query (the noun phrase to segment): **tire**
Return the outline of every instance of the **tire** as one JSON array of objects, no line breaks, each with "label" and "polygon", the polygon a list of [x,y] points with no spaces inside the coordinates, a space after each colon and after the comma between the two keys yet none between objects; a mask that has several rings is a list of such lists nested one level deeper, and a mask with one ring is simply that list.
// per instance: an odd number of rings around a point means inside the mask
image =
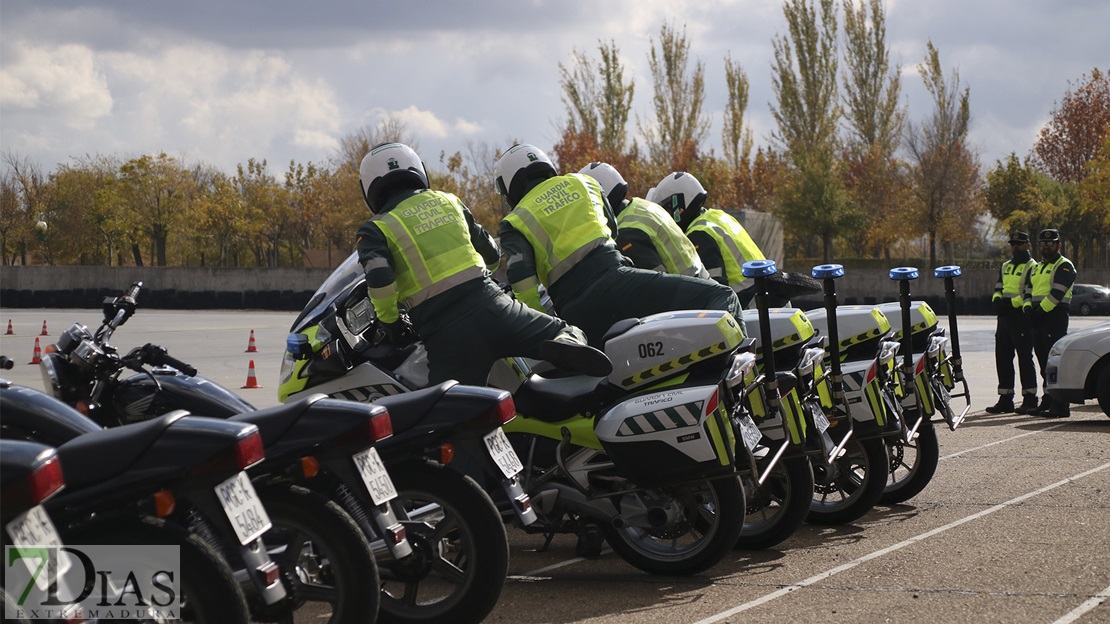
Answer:
[{"label": "tire", "polygon": [[[290,617],[334,624],[373,623],[376,619],[380,602],[378,569],[366,537],[354,521],[338,504],[304,488],[293,486],[263,487],[257,489],[273,525],[262,537],[272,560],[280,566],[288,597],[275,605],[255,605],[252,611],[254,618],[263,621],[281,621]],[[322,615],[330,610],[330,617],[324,620]]]},{"label": "tire", "polygon": [[227,563],[215,549],[200,537],[189,533],[183,528],[152,518],[123,521],[113,520],[110,526],[94,526],[63,535],[63,542],[71,544],[107,545],[178,545],[180,554],[182,619],[199,624],[246,624],[250,618],[244,594]]},{"label": "tire", "polygon": [[1110,417],[1110,364],[1106,364],[1103,368],[1099,376],[1099,380],[1097,388],[1097,401],[1099,406],[1106,415]]},{"label": "tire", "polygon": [[860,518],[873,508],[884,492],[889,464],[887,457],[886,445],[882,439],[874,438],[863,440],[850,440],[844,449],[844,454],[835,461],[836,475],[829,479],[817,479],[809,512],[806,519],[808,523],[826,525],[838,525],[852,522]]},{"label": "tire", "polygon": [[1091,305],[1085,302],[1080,305],[1079,310],[1080,314],[1084,316],[1088,316],[1092,313]]},{"label": "tire", "polygon": [[889,468],[886,485],[879,502],[888,505],[903,503],[917,495],[928,485],[935,473],[939,460],[939,445],[936,430],[932,423],[925,422],[918,428],[917,437],[912,443],[906,443],[902,435],[885,440],[889,459]]},{"label": "tire", "polygon": [[399,496],[394,502],[403,505],[408,519],[404,521],[407,536],[414,549],[413,555],[400,560],[379,560],[381,576],[381,604],[378,621],[389,624],[422,624],[434,622],[469,623],[482,621],[494,608],[501,594],[508,572],[509,550],[505,526],[493,502],[474,480],[454,470],[421,462],[404,462],[387,466]]},{"label": "tire", "polygon": [[813,498],[814,478],[809,459],[802,457],[780,459],[762,486],[757,487],[753,479],[745,479],[746,511],[743,529],[735,545],[738,549],[759,550],[773,547],[790,537],[805,522]]},{"label": "tire", "polygon": [[740,481],[733,476],[689,485],[651,490],[647,492],[663,496],[667,502],[679,502],[685,513],[685,519],[680,521],[676,527],[664,530],[648,530],[638,526],[627,526],[619,529],[607,524],[603,525],[606,541],[625,561],[646,572],[663,575],[690,575],[706,570],[722,560],[734,546],[743,528],[744,512],[744,492]]}]

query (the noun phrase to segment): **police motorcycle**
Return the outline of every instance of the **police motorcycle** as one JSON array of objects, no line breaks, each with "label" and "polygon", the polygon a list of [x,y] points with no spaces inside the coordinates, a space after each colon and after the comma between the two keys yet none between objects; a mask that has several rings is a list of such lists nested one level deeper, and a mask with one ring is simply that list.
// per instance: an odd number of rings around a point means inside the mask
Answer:
[{"label": "police motorcycle", "polygon": [[[771,349],[760,349],[763,380],[758,392],[748,394],[752,413],[763,435],[763,444],[771,450],[763,474],[774,467],[771,462],[806,457],[814,474],[808,481],[799,470],[790,474],[797,492],[812,484],[805,521],[820,524],[843,524],[859,519],[875,505],[882,494],[888,460],[883,441],[856,436],[853,414],[841,391],[834,392],[834,371],[826,373],[827,350],[832,349],[827,335],[818,334],[805,311],[794,308],[765,309],[761,303],[759,311],[745,311],[746,323],[759,323],[763,345],[772,345]],[[745,274],[757,280],[757,302],[767,288],[758,282],[778,270],[774,262],[765,260],[745,263]],[[837,264],[814,268],[814,276],[824,279],[826,273],[838,275],[843,271]]]},{"label": "police motorcycle", "polygon": [[[229,390],[196,374],[195,368],[168,355],[163,348],[148,343],[120,357],[108,342],[121,310],[133,311],[140,284],[136,284],[123,296],[105,301],[105,323],[94,336],[81,324],[73,325],[42,360],[43,381],[57,393],[74,401],[97,395],[94,412],[104,419],[143,418],[179,406],[210,416],[259,423],[268,446],[274,442],[265,421],[271,421],[283,435],[282,446],[267,453],[295,458],[298,449],[305,456],[285,471],[284,477],[334,501],[353,519],[369,541],[379,572],[361,576],[361,582],[381,589],[362,598],[380,600],[379,619],[392,622],[416,622],[432,620],[479,621],[491,611],[499,597],[508,568],[507,536],[492,501],[473,481],[443,467],[456,451],[453,445],[482,444],[481,437],[513,414],[511,397],[505,392],[447,384],[422,393],[399,397],[388,408],[335,400],[310,392],[287,405],[259,410]],[[298,567],[294,591],[294,603],[330,597],[318,587],[305,587],[305,574]],[[124,367],[140,373],[122,381],[118,376]],[[525,514],[530,503],[524,496],[515,501]]]},{"label": "police motorcycle", "polygon": [[[280,602],[286,595],[278,569],[257,535],[238,536],[245,525],[269,524],[268,516],[244,471],[263,460],[264,452],[257,426],[193,416],[179,410],[145,422],[105,430],[73,408],[40,391],[0,381],[0,410],[4,415],[0,430],[4,440],[32,441],[55,446],[62,471],[66,489],[43,504],[65,545],[169,545],[179,549],[181,572],[181,616],[189,622],[247,622],[249,617],[244,584],[263,601]],[[36,535],[33,541],[49,544],[56,540]],[[235,553],[222,546],[232,542],[239,548]],[[225,552],[236,558],[231,568]]]},{"label": "police motorcycle", "polygon": [[[45,387],[66,403],[84,408],[97,425],[113,427],[132,422],[145,422],[164,412],[182,408],[257,427],[266,450],[264,460],[250,467],[245,485],[256,492],[272,521],[260,515],[235,527],[238,541],[263,539],[271,559],[278,565],[285,597],[275,601],[251,600],[252,616],[259,621],[277,621],[293,617],[301,608],[319,604],[329,609],[332,622],[374,622],[379,608],[379,592],[365,589],[378,587],[378,567],[363,531],[341,505],[326,495],[341,489],[351,497],[345,483],[357,484],[371,495],[393,493],[392,484],[374,445],[392,433],[388,411],[329,399],[320,395],[280,408],[257,411],[223,388],[186,374],[196,370],[151,343],[120,356],[109,343],[112,333],[133,314],[142,283],[136,283],[123,296],[106,300],[104,323],[94,336],[81,324],[72,325],[40,361]],[[390,512],[393,535],[403,538],[403,527]],[[133,378],[118,379],[124,368],[140,373]],[[147,369],[155,365],[176,367]]]},{"label": "police motorcycle", "polygon": [[[0,536],[5,558],[0,585],[0,596],[5,612],[5,621],[10,621],[9,614],[15,614],[14,622],[28,622],[26,618],[18,617],[21,599],[30,587],[13,579],[9,571],[8,548],[49,547],[57,548],[63,545],[57,529],[41,503],[61,491],[65,484],[60,462],[54,448],[34,442],[0,439],[0,527],[4,528]],[[60,573],[53,582],[46,577],[40,582],[37,576],[33,577],[40,589],[53,592],[59,599],[57,618],[49,618],[47,622],[65,622],[78,623],[89,620],[76,615],[78,607],[67,600],[79,594],[68,576]],[[27,565],[26,571],[33,575],[41,559],[21,556],[11,562],[19,561]],[[10,368],[9,361],[1,356],[0,368]]]},{"label": "police motorcycle", "polygon": [[[741,380],[755,360],[738,349],[743,337],[736,322],[726,312],[686,310],[617,322],[605,338],[605,351],[615,366],[607,377],[590,377],[557,370],[535,375],[522,358],[513,358],[491,371],[491,385],[512,392],[516,416],[502,425],[513,445],[502,450],[512,469],[503,473],[486,470],[487,477],[522,473],[514,481],[530,500],[535,520],[518,516],[524,531],[551,537],[559,533],[577,534],[580,555],[598,554],[604,541],[633,566],[657,574],[691,574],[707,569],[723,558],[735,543],[743,522],[743,490],[735,475],[735,466],[748,450],[735,432],[746,415],[740,409]],[[312,391],[364,401],[391,401],[405,393],[427,392],[427,353],[418,342],[396,349],[383,344],[384,333],[369,301],[362,269],[353,253],[322,285],[292,327],[282,371],[281,399]],[[506,487],[499,496],[509,518],[513,490]],[[312,354],[294,345],[309,342]],[[503,444],[496,435],[490,448]]]}]

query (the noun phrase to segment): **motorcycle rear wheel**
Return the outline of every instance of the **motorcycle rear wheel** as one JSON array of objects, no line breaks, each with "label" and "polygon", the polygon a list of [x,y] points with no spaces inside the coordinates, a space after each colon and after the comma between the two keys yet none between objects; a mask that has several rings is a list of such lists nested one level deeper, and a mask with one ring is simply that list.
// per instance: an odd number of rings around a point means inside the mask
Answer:
[{"label": "motorcycle rear wheel", "polygon": [[885,440],[890,461],[886,485],[879,502],[888,505],[898,504],[907,501],[923,491],[934,475],[939,461],[939,443],[934,425],[930,422],[925,422],[918,428],[916,440],[908,444],[902,436]]},{"label": "motorcycle rear wheel", "polygon": [[190,534],[182,528],[153,518],[137,518],[133,520],[113,520],[111,525],[95,525],[62,535],[67,544],[114,545],[165,545],[178,546],[181,576],[180,585],[181,592],[182,620],[198,624],[247,624],[250,618],[244,594],[231,569],[220,553],[198,535]]},{"label": "motorcycle rear wheel", "polygon": [[[274,526],[262,536],[272,559],[281,567],[287,590],[287,599],[274,605],[257,605],[253,616],[264,621],[308,620],[336,624],[355,624],[375,621],[379,607],[379,573],[368,543],[361,529],[338,504],[304,488],[293,486],[259,487],[259,494]],[[323,620],[321,610],[330,609],[330,616]]]},{"label": "motorcycle rear wheel", "polygon": [[743,529],[734,548],[749,550],[759,550],[773,547],[789,538],[805,521],[813,499],[814,479],[811,465],[806,457],[780,459],[762,486],[757,487],[753,479],[744,479],[746,499],[746,513]]},{"label": "motorcycle rear wheel", "polygon": [[743,526],[745,503],[744,491],[740,481],[733,476],[660,490],[672,493],[673,500],[682,506],[686,519],[685,526],[659,531],[637,526],[628,526],[618,529],[607,524],[603,526],[607,542],[625,561],[646,572],[663,575],[691,575],[708,569],[723,559],[736,543]]},{"label": "motorcycle rear wheel", "polygon": [[501,594],[508,573],[509,551],[507,534],[499,512],[490,497],[470,478],[450,468],[438,467],[419,460],[387,466],[407,516],[403,521],[414,552],[411,556],[399,560],[379,561],[381,576],[381,605],[378,622],[389,624],[424,624],[432,622],[475,623],[482,621],[494,608]]},{"label": "motorcycle rear wheel", "polygon": [[862,440],[850,440],[844,448],[844,454],[836,460],[837,476],[825,482],[817,480],[806,521],[813,524],[836,525],[852,522],[867,514],[878,502],[884,491],[889,465],[885,443],[881,439],[874,438]]}]

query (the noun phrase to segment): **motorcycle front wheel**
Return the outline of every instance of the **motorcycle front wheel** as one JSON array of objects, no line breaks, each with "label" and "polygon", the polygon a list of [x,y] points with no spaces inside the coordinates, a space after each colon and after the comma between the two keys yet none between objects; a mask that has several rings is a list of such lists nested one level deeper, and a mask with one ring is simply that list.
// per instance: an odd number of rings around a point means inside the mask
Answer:
[{"label": "motorcycle front wheel", "polygon": [[[844,448],[844,453],[834,461],[831,474],[824,478],[817,478],[809,512],[806,519],[808,523],[828,525],[846,524],[862,517],[877,504],[884,491],[889,464],[884,440],[873,438],[864,440],[850,440]],[[814,470],[828,470],[822,465],[818,466],[819,459],[813,459]]]},{"label": "motorcycle front wheel", "polygon": [[606,540],[616,553],[633,566],[650,573],[664,575],[690,575],[706,570],[721,561],[734,546],[743,528],[745,502],[744,491],[740,481],[735,476],[691,484],[657,489],[646,493],[657,499],[669,499],[667,504],[676,504],[681,517],[664,527],[628,526],[619,528],[603,524]]},{"label": "motorcycle front wheel", "polygon": [[288,598],[274,605],[255,605],[253,616],[263,621],[304,621],[350,624],[374,622],[379,608],[378,569],[366,538],[354,520],[334,502],[306,489],[295,486],[259,487],[259,494],[274,526],[262,537],[272,560],[280,567]]},{"label": "motorcycle front wheel", "polygon": [[924,422],[918,429],[916,439],[907,443],[901,435],[885,441],[889,457],[889,472],[884,491],[879,503],[891,505],[904,502],[914,497],[926,487],[934,475],[939,461],[939,444],[935,428],[931,422]]},{"label": "motorcycle front wheel", "polygon": [[399,560],[379,560],[381,576],[381,606],[379,622],[394,624],[426,624],[431,622],[474,623],[482,621],[493,609],[501,594],[508,573],[509,549],[505,527],[495,504],[474,480],[454,470],[420,461],[387,464],[398,495],[393,508],[403,507],[403,515],[399,513],[414,554]]},{"label": "motorcycle front wheel", "polygon": [[777,463],[761,486],[757,486],[754,479],[747,478],[743,479],[746,501],[746,512],[743,529],[735,545],[737,549],[758,550],[770,548],[789,538],[804,522],[810,510],[814,489],[814,479],[812,469],[808,459],[804,457],[784,458]]}]

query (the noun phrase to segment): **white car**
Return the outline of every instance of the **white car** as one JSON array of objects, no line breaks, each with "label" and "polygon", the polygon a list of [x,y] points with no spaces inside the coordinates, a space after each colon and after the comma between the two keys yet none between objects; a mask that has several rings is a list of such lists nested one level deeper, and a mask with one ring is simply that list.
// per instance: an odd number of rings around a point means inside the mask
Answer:
[{"label": "white car", "polygon": [[1070,333],[1059,339],[1050,350],[1046,368],[1047,390],[1055,402],[1060,400],[1082,404],[1085,399],[1095,398],[1103,411],[1110,417],[1110,321]]}]

